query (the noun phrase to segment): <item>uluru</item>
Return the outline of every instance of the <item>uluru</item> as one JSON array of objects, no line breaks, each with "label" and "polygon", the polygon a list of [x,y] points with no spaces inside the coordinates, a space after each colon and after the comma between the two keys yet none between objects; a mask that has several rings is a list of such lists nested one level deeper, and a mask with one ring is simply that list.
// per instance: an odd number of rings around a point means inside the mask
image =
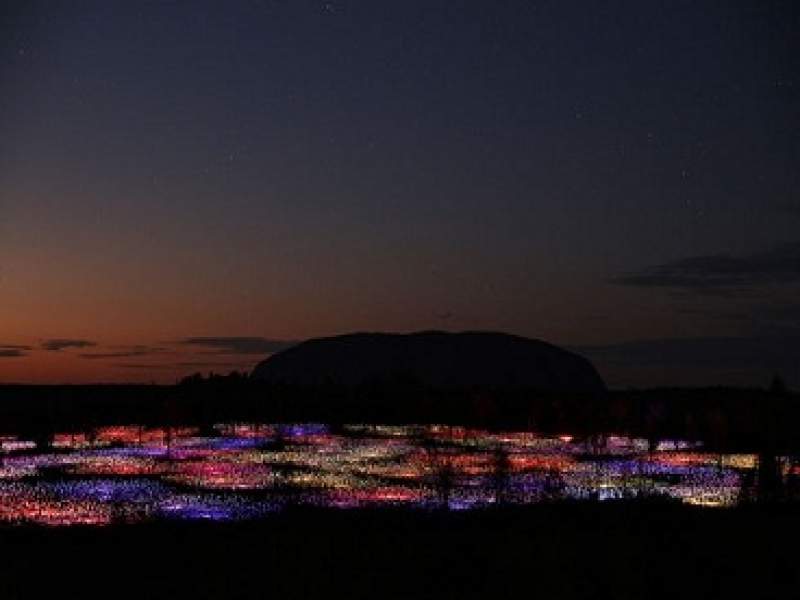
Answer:
[{"label": "uluru", "polygon": [[605,391],[605,384],[591,363],[583,357],[542,341],[510,334],[490,332],[460,332],[426,331],[406,334],[386,333],[355,333],[309,340],[275,354],[258,364],[252,373],[252,378],[270,383],[304,386],[327,385],[357,386],[372,383],[411,382],[436,388],[463,387],[518,387],[546,392],[597,393]]}]

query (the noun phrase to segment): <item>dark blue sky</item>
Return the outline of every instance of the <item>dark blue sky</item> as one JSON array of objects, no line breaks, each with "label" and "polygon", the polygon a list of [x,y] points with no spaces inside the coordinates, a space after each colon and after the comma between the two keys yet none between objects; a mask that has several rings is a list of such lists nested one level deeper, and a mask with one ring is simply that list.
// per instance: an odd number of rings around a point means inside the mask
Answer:
[{"label": "dark blue sky", "polygon": [[[7,2],[0,13],[0,288],[0,380],[170,379],[199,361],[179,342],[200,337],[293,340],[354,330],[500,329],[584,349],[612,385],[669,383],[766,383],[774,370],[800,372],[800,307],[795,299],[800,279],[798,15],[792,1],[468,2],[297,2]],[[258,357],[226,344],[205,348],[223,366],[250,365]],[[103,357],[86,361],[79,346],[46,347],[52,341],[90,341]],[[709,348],[738,348],[730,359],[706,360]],[[764,348],[782,348],[778,356],[766,361]]]}]

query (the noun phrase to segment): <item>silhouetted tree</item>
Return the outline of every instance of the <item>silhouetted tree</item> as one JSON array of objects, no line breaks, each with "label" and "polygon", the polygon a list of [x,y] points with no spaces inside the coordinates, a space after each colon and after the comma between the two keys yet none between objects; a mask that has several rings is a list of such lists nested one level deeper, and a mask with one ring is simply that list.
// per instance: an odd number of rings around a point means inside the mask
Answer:
[{"label": "silhouetted tree", "polygon": [[769,392],[774,395],[784,396],[787,392],[787,387],[783,379],[779,374],[775,374],[770,384],[769,388]]},{"label": "silhouetted tree", "polygon": [[507,449],[501,444],[497,444],[493,450],[493,461],[492,484],[494,493],[495,505],[500,506],[504,505],[508,499],[509,477],[510,479],[511,465]]},{"label": "silhouetted tree", "polygon": [[448,509],[454,485],[454,471],[453,466],[448,457],[443,455],[440,452],[434,475],[435,477],[435,487],[440,505],[444,509]]},{"label": "silhouetted tree", "polygon": [[554,467],[548,469],[545,479],[544,490],[545,499],[552,501],[558,499],[563,491],[564,483],[560,472]]},{"label": "silhouetted tree", "polygon": [[439,506],[445,510],[449,507],[454,481],[454,471],[451,459],[446,449],[441,447],[437,441],[428,432],[421,436],[420,444],[426,455],[428,478],[437,498]]},{"label": "silhouetted tree", "polygon": [[764,452],[758,455],[758,500],[762,503],[770,503],[779,499],[781,495],[783,481],[781,464],[777,457],[770,452]]}]

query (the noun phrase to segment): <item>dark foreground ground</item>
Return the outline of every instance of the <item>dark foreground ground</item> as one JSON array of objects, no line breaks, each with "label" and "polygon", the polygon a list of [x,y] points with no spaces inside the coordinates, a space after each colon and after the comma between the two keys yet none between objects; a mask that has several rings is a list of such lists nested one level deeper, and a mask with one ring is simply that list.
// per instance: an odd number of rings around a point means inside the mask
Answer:
[{"label": "dark foreground ground", "polygon": [[457,598],[800,598],[798,550],[800,513],[796,508],[690,509],[682,506],[601,504],[557,505],[463,513],[387,511],[289,511],[264,521],[233,524],[172,523],[108,528],[65,528],[6,527],[0,530],[0,599],[51,597],[66,598]]}]

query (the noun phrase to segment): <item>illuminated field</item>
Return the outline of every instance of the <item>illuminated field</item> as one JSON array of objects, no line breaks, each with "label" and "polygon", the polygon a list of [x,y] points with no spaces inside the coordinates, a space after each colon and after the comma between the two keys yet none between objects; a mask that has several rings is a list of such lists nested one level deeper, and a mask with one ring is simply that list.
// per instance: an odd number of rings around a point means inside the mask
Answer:
[{"label": "illuminated field", "polygon": [[[599,501],[626,498],[667,497],[689,504],[727,507],[754,497],[759,459],[754,455],[706,453],[698,443],[662,442],[650,453],[647,441],[615,436],[582,440],[571,435],[543,436],[528,432],[500,433],[432,425],[401,427],[350,425],[335,431],[322,424],[221,424],[202,436],[197,429],[148,429],[138,426],[116,426],[89,432],[56,434],[49,449],[39,450],[32,441],[4,436],[0,469],[0,522],[53,525],[130,523],[168,519],[242,520],[255,518],[292,506],[304,505],[343,508],[386,506],[453,510],[578,499]],[[792,483],[799,473],[793,459],[778,457],[785,482]]]}]

